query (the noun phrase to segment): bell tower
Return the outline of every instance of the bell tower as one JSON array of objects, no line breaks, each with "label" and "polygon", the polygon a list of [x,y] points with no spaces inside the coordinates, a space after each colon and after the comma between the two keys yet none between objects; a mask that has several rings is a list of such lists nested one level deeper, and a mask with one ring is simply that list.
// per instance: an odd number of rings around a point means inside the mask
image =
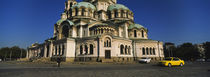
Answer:
[{"label": "bell tower", "polygon": [[69,11],[72,6],[78,3],[76,2],[78,1],[72,0],[67,0],[65,3],[65,11]]}]

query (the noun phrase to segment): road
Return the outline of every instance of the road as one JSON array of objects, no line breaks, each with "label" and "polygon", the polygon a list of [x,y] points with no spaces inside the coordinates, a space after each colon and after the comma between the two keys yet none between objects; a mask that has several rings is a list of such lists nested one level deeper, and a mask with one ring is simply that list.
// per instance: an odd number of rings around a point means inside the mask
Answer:
[{"label": "road", "polygon": [[158,66],[155,64],[90,64],[82,64],[84,65],[78,64],[63,64],[62,67],[58,68],[55,64],[22,64],[10,63],[6,63],[0,62],[0,77],[210,77],[210,63],[185,63],[187,64],[183,67],[170,67],[172,68],[166,67]]}]

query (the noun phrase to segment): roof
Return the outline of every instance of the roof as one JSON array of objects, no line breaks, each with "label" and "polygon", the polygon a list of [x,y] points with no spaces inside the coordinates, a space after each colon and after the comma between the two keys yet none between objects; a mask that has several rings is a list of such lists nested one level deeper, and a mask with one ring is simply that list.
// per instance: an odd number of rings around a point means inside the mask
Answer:
[{"label": "roof", "polygon": [[74,25],[75,24],[71,21],[67,19],[66,20],[62,19],[58,20],[56,24],[59,25],[61,25],[61,23],[65,22],[65,21],[69,23],[70,25]]},{"label": "roof", "polygon": [[78,3],[76,5],[72,6],[72,8],[79,7],[77,8],[83,7],[90,8],[94,10],[96,10],[96,7],[92,4],[88,2],[82,2]]},{"label": "roof", "polygon": [[115,5],[110,5],[107,10],[111,10],[109,11],[117,9],[130,10],[129,8],[121,4],[113,4]]},{"label": "roof", "polygon": [[132,29],[135,28],[139,29],[144,28],[142,25],[138,24],[133,24],[129,26],[128,29]]}]

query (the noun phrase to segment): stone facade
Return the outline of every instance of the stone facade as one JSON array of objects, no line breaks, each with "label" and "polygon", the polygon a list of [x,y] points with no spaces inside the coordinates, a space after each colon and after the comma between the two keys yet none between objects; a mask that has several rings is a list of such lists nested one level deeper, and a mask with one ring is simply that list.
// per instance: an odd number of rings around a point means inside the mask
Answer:
[{"label": "stone facade", "polygon": [[163,44],[162,42],[149,39],[147,33],[148,33],[148,29],[134,22],[134,13],[125,6],[121,4],[117,4],[117,0],[85,0],[82,2],[78,2],[74,0],[67,0],[65,4],[65,9],[61,16],[61,18],[54,26],[54,34],[52,38],[48,39],[42,44],[37,43],[33,44],[28,49],[28,53],[27,58],[37,58],[44,57],[54,59],[62,56],[63,60],[72,62],[76,61],[81,62],[81,61],[106,62],[129,62],[136,61],[143,57],[150,57],[154,60],[159,60],[164,57],[163,50]]}]

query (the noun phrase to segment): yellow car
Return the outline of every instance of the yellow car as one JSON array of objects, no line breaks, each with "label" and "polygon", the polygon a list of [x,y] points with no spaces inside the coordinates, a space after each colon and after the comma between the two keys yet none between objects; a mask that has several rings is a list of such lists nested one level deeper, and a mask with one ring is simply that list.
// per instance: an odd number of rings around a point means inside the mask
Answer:
[{"label": "yellow car", "polygon": [[160,65],[171,67],[172,66],[183,66],[185,64],[184,61],[178,58],[174,57],[169,57],[167,58],[166,58],[162,61],[158,62],[160,63]]}]

